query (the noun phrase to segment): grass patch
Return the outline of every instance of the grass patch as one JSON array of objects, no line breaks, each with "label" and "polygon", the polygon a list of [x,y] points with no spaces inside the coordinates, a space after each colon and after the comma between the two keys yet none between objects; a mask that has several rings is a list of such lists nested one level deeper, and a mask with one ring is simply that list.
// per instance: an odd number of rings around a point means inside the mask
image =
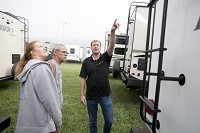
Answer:
[{"label": "grass patch", "polygon": [[[89,133],[88,122],[88,117],[86,107],[79,102],[79,72],[82,64],[70,63],[63,63],[61,66],[63,78],[63,89],[64,103],[62,111],[63,117],[63,122],[62,133]],[[126,89],[125,85],[123,84],[121,80],[117,79],[113,79],[110,74],[110,79],[111,89],[112,93],[111,94],[113,102],[114,112],[114,121],[112,129],[112,133],[130,133],[130,129],[134,126],[135,127],[141,127],[142,123],[140,118],[139,111],[140,102],[139,97],[140,93],[139,90],[132,90]],[[11,125],[7,129],[2,132],[4,133],[13,133],[15,129],[18,109],[20,90],[20,86],[18,81],[4,80],[6,81],[0,81],[0,115],[5,115],[11,117]],[[98,124],[99,132],[102,132],[103,124],[103,118],[100,107],[99,105],[98,118]]]}]

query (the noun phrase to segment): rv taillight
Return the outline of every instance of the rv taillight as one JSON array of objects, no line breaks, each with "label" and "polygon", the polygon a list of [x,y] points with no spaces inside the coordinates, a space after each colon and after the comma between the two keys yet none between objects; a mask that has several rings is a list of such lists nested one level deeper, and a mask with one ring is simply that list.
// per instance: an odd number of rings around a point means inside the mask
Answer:
[{"label": "rv taillight", "polygon": [[[153,110],[149,107],[146,105],[145,110],[146,108],[146,112],[150,115],[153,115]],[[154,104],[154,100],[153,99],[149,99],[149,101],[153,104]]]},{"label": "rv taillight", "polygon": [[130,73],[130,67],[128,67],[127,72]]}]

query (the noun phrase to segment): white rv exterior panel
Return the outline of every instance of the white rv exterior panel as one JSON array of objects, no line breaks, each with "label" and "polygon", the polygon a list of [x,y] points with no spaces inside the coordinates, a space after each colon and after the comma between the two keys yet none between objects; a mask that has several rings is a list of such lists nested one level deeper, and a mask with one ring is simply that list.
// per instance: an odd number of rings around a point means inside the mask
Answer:
[{"label": "white rv exterior panel", "polygon": [[[113,67],[115,60],[120,60],[120,67],[123,67],[123,61],[122,61],[124,58],[124,53],[121,53],[123,50],[124,52],[125,46],[126,35],[121,33],[122,34],[117,34],[115,38],[116,40],[115,39],[115,44],[111,60],[110,65],[111,71],[113,68]],[[110,33],[106,35],[109,35],[107,36],[108,40],[106,43],[108,44],[106,44],[107,48],[109,44]],[[117,41],[117,40],[122,40],[118,42]],[[122,50],[119,50],[120,49]]]},{"label": "white rv exterior panel", "polygon": [[[200,91],[199,87],[200,77],[199,75],[200,71],[199,67],[200,63],[199,61],[200,45],[200,29],[194,30],[200,18],[200,0],[182,0],[181,2],[177,0],[169,0],[168,4],[167,21],[166,25],[165,42],[165,47],[168,51],[164,51],[163,60],[163,71],[165,72],[165,76],[172,77],[177,77],[181,74],[184,74],[186,78],[186,83],[182,86],[176,81],[161,81],[160,94],[159,105],[159,109],[161,109],[161,113],[158,114],[158,119],[160,122],[160,128],[156,133],[200,133],[200,127],[199,125],[200,115],[199,116],[200,109],[199,103],[200,99]],[[157,4],[157,10],[154,37],[154,48],[159,47],[161,20],[162,16],[161,14],[162,12],[163,0],[159,0]],[[154,99],[156,84],[156,77],[150,78],[149,93],[149,98]],[[153,54],[152,59],[152,64],[151,71],[156,73],[157,69],[158,59],[158,54]],[[151,119],[151,116],[148,117]]]},{"label": "white rv exterior panel", "polygon": [[78,45],[68,44],[70,45],[66,45],[67,50],[68,52],[68,56],[67,54],[66,60],[72,61],[76,61],[80,62],[81,61],[80,56],[81,56],[80,53],[80,46]]},{"label": "white rv exterior panel", "polygon": [[143,80],[143,70],[138,70],[138,68],[139,67],[134,68],[133,65],[133,64],[137,64],[138,67],[138,65],[138,61],[139,57],[135,57],[135,56],[140,55],[144,55],[143,51],[146,49],[146,40],[147,28],[148,8],[144,7],[137,7],[135,17],[136,17],[134,21],[135,25],[133,39],[131,59],[130,71],[130,75],[138,79]]},{"label": "white rv exterior panel", "polygon": [[84,47],[80,47],[79,52],[80,56],[79,56],[81,63],[83,61],[84,57]]},{"label": "white rv exterior panel", "polygon": [[126,45],[127,50],[125,55],[124,70],[126,72],[128,72],[129,67],[131,63],[131,55],[133,51],[133,36],[134,26],[134,22],[133,22],[129,24],[129,28],[128,33],[129,39],[127,47]]},{"label": "white rv exterior panel", "polygon": [[0,50],[1,48],[0,57],[1,64],[0,67],[0,78],[11,76],[11,69],[13,65],[12,62],[12,54],[16,54],[23,55],[24,53],[24,23],[13,17],[2,12],[0,12],[0,39]]}]

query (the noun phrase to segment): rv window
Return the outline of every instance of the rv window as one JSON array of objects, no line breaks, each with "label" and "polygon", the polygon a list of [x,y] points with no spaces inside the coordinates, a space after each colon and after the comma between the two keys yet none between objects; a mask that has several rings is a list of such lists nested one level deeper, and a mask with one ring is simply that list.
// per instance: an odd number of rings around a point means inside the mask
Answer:
[{"label": "rv window", "polygon": [[90,50],[88,50],[87,53],[90,54]]},{"label": "rv window", "polygon": [[126,41],[126,39],[124,38],[117,38],[115,43],[117,44],[121,44],[125,45]]},{"label": "rv window", "polygon": [[70,48],[70,54],[75,54],[75,48]]},{"label": "rv window", "polygon": [[124,55],[125,51],[125,48],[115,48],[114,53],[115,54]]}]

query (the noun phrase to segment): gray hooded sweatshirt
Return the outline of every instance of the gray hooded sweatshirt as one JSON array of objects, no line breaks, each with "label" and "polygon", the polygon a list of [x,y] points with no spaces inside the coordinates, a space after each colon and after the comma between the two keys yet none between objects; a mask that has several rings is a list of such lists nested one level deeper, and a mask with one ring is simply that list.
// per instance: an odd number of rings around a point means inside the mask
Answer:
[{"label": "gray hooded sweatshirt", "polygon": [[31,59],[25,66],[22,72],[17,77],[20,82],[21,86],[20,101],[18,113],[17,123],[15,133],[46,133],[55,131],[57,127],[61,126],[62,122],[62,117],[58,94],[56,84],[54,78],[52,74],[51,69],[48,63],[35,59]]}]

